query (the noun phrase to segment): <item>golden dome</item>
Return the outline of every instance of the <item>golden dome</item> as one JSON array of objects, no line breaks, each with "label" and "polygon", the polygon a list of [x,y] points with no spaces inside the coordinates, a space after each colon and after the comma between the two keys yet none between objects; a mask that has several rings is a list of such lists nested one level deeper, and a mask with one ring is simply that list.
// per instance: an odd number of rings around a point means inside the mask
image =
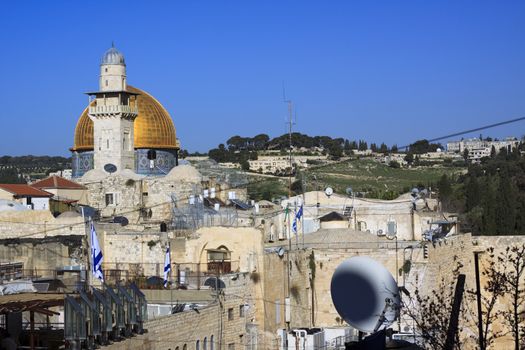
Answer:
[{"label": "golden dome", "polygon": [[[127,91],[138,94],[137,98],[138,108],[138,115],[135,120],[134,125],[134,148],[179,149],[180,147],[176,138],[176,133],[174,124],[169,114],[161,104],[154,97],[143,91],[128,85]],[[74,145],[71,149],[73,151],[84,151],[93,150],[94,146],[93,127],[93,123],[88,114],[88,107],[82,113],[75,128]]]}]

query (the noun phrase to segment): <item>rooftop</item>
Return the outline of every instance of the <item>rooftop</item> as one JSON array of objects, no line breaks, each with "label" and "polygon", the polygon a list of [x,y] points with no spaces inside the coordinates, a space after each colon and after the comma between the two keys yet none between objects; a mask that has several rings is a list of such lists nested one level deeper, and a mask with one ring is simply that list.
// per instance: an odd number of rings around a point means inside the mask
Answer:
[{"label": "rooftop", "polygon": [[52,189],[50,188],[57,189],[85,189],[85,187],[75,182],[66,179],[59,176],[54,175],[42,180],[36,181],[29,186],[41,189]]},{"label": "rooftop", "polygon": [[0,189],[2,189],[13,194],[16,197],[52,197],[53,194],[25,184],[0,184]]}]

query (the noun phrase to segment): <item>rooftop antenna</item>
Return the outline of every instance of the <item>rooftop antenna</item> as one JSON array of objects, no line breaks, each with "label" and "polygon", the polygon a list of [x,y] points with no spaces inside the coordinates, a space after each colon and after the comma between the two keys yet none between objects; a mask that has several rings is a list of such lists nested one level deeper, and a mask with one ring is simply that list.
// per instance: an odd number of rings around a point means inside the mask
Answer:
[{"label": "rooftop antenna", "polygon": [[292,175],[293,171],[292,148],[292,128],[294,124],[293,119],[293,105],[291,100],[286,99],[284,80],[283,83],[283,102],[287,104],[288,108],[288,121],[287,121],[289,137],[289,165],[290,169],[289,174],[289,180],[288,197],[290,198],[292,194]]}]

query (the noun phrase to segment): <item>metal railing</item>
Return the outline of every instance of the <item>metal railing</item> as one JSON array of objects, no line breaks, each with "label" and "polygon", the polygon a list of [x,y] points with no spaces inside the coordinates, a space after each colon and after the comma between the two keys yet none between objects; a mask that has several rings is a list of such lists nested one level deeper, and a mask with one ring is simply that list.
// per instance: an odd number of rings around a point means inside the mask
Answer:
[{"label": "metal railing", "polygon": [[[225,262],[193,263],[172,263],[171,273],[168,279],[171,288],[193,290],[208,289],[214,285],[214,279],[223,275],[234,273],[239,271],[239,261],[223,261]],[[120,264],[103,264],[103,270],[105,281],[108,285],[122,284],[134,282],[140,289],[164,289],[163,282],[163,264]]]},{"label": "metal railing", "polygon": [[136,107],[131,106],[127,105],[101,105],[103,106],[99,106],[89,107],[89,114],[111,114],[115,113],[134,114],[138,114],[138,108]]}]

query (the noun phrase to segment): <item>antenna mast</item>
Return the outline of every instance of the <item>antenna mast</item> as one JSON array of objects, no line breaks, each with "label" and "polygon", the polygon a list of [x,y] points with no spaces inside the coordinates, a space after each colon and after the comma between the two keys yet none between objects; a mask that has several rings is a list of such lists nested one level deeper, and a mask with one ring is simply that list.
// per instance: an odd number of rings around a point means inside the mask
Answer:
[{"label": "antenna mast", "polygon": [[293,170],[292,147],[292,127],[294,123],[293,120],[293,108],[292,101],[286,99],[284,83],[283,81],[283,102],[287,104],[288,108],[288,118],[287,125],[288,123],[289,143],[289,163],[290,169],[289,176],[289,180],[288,197],[291,198],[292,192],[292,178]]}]

